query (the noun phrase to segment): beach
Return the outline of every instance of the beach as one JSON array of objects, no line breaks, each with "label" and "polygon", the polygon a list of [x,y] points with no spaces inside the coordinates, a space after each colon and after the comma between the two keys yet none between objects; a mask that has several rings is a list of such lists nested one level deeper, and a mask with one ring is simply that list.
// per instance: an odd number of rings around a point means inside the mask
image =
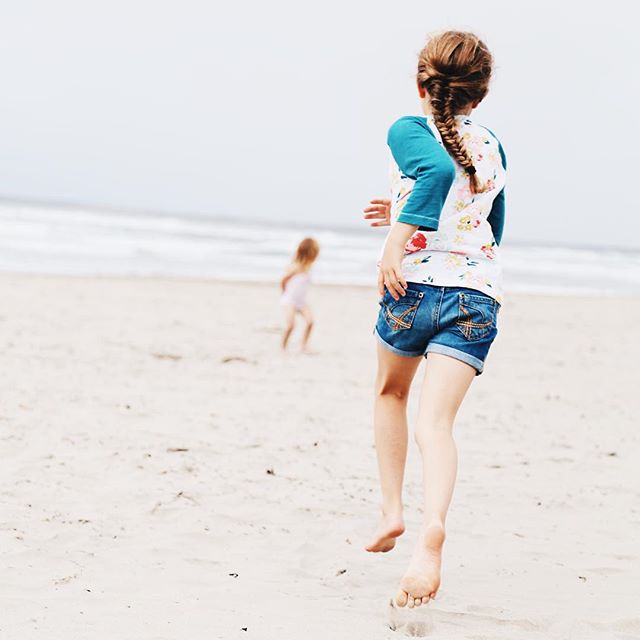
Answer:
[{"label": "beach", "polygon": [[[317,318],[312,357],[293,352],[279,353],[280,310],[276,285],[191,279],[42,276],[1,274],[0,278],[2,350],[0,425],[0,551],[1,637],[9,639],[288,639],[387,640],[416,625],[433,637],[462,639],[595,638],[640,638],[640,506],[637,366],[640,350],[634,323],[640,311],[640,298],[510,295],[500,313],[499,335],[482,376],[475,380],[454,428],[460,456],[458,482],[448,520],[442,588],[435,602],[415,612],[390,612],[388,603],[407,564],[420,521],[420,467],[415,445],[410,448],[405,497],[408,530],[391,554],[367,554],[362,547],[378,523],[379,499],[371,419],[376,346],[371,332],[377,308],[377,293],[370,287],[314,285],[310,299]],[[417,384],[409,406],[415,414]]]}]

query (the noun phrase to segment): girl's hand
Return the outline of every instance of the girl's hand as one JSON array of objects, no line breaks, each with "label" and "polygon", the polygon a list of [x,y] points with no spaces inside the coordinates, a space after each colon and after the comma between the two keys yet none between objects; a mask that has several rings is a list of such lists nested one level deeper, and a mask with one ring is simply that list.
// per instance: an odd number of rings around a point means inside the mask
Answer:
[{"label": "girl's hand", "polygon": [[385,249],[379,265],[378,278],[378,290],[381,297],[384,295],[385,286],[395,301],[406,294],[407,283],[402,273],[401,263],[404,254],[403,247],[399,248],[388,243]]},{"label": "girl's hand", "polygon": [[364,209],[364,220],[375,220],[369,223],[371,227],[375,227],[390,226],[390,217],[391,201],[388,199],[372,199],[370,202],[370,206]]},{"label": "girl's hand", "polygon": [[407,283],[402,273],[402,262],[404,255],[404,250],[406,242],[419,227],[404,223],[396,222],[390,230],[379,266],[378,277],[378,290],[381,297],[384,295],[385,286],[395,301],[406,294]]}]

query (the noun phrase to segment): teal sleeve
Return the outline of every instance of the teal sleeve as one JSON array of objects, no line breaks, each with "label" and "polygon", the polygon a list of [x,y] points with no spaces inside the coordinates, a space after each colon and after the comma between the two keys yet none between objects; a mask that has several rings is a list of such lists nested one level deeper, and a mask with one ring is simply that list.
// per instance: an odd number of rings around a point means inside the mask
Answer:
[{"label": "teal sleeve", "polygon": [[[505,212],[506,208],[505,203],[505,190],[503,188],[496,197],[493,202],[491,211],[487,219],[491,227],[496,243],[500,245],[504,229],[505,219]],[[506,155],[502,146],[493,133],[490,132],[498,142],[500,155],[502,160],[502,164],[505,170],[507,169],[507,164]]]},{"label": "teal sleeve", "polygon": [[442,209],[455,177],[455,166],[447,152],[438,142],[426,123],[426,119],[413,116],[399,118],[389,129],[387,141],[394,159],[402,173],[415,181],[413,189],[398,218],[399,222],[416,225],[426,230],[437,230]]},{"label": "teal sleeve", "polygon": [[487,219],[492,229],[493,235],[496,242],[499,246],[502,239],[505,217],[505,193],[503,188],[496,197],[493,202],[491,211]]}]

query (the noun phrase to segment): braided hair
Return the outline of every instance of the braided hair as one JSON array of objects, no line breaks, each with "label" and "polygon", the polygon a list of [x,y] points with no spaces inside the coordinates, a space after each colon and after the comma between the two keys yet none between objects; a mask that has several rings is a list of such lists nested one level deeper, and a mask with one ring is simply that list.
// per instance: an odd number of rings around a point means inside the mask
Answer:
[{"label": "braided hair", "polygon": [[417,79],[419,84],[428,93],[433,119],[447,150],[469,176],[472,194],[486,191],[486,186],[481,184],[471,155],[466,148],[457,126],[455,115],[473,103],[478,103],[486,96],[492,71],[493,60],[491,54],[486,46],[478,37],[471,33],[455,31],[448,31],[432,37],[420,53],[418,67]]}]

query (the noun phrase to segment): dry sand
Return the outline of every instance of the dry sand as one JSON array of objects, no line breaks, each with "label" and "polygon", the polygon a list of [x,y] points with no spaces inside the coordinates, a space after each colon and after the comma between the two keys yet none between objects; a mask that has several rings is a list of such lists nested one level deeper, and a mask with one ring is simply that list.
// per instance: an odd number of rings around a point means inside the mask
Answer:
[{"label": "dry sand", "polygon": [[[401,637],[389,629],[388,601],[408,561],[420,518],[420,478],[415,446],[410,452],[406,496],[408,531],[393,552],[383,556],[364,553],[362,547],[378,520],[378,495],[370,418],[375,344],[370,330],[377,309],[375,292],[366,288],[314,288],[312,295],[318,321],[314,357],[278,353],[280,311],[273,286],[190,281],[59,278],[0,276],[2,351],[0,426],[0,637],[8,639],[324,639],[375,640]],[[399,619],[438,639],[640,638],[639,342],[637,332],[640,300],[511,296],[501,313],[501,330],[484,374],[475,381],[456,424],[461,469],[449,520],[442,589],[435,604]]]}]

